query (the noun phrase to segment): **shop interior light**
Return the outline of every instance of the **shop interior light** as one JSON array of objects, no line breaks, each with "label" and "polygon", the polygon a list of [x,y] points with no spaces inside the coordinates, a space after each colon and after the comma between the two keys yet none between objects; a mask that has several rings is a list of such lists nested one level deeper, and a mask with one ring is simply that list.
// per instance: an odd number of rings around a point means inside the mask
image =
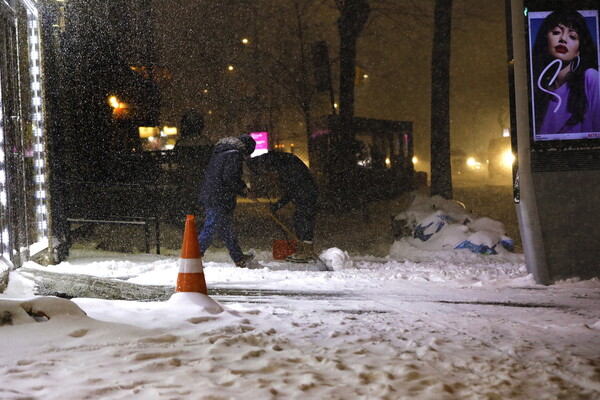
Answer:
[{"label": "shop interior light", "polygon": [[168,136],[173,136],[178,134],[178,130],[177,127],[164,126],[162,130],[163,133]]},{"label": "shop interior light", "polygon": [[138,133],[140,138],[149,138],[155,136],[158,132],[158,128],[156,127],[145,127],[142,126],[138,127]]}]

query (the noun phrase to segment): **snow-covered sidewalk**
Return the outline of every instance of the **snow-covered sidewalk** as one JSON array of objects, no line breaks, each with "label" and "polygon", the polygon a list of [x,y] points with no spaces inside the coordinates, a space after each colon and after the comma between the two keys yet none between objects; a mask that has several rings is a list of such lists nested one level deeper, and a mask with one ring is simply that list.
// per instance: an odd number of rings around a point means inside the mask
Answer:
[{"label": "snow-covered sidewalk", "polygon": [[[229,262],[204,261],[205,275],[214,304],[200,294],[180,295],[164,302],[113,301],[87,298],[64,299],[38,298],[38,307],[55,313],[48,321],[0,326],[0,371],[3,377],[0,399],[34,398],[181,399],[305,398],[438,399],[592,399],[600,396],[600,281],[563,282],[547,287],[536,285],[525,271],[522,254],[484,256],[461,250],[425,253],[413,248],[412,261],[359,257],[345,260],[344,268],[331,272],[271,269],[241,270]],[[142,284],[174,285],[178,271],[177,258],[148,255],[123,256],[83,253],[53,268],[27,264],[27,269],[38,268],[65,273],[81,273],[118,278]],[[33,297],[31,281],[15,272],[1,304],[22,302]],[[61,303],[77,304],[87,315],[75,314]]]},{"label": "snow-covered sidewalk", "polygon": [[[445,208],[428,205],[423,209],[434,212],[434,218],[414,212],[402,215],[415,227],[425,220],[434,222],[418,229],[425,241],[417,237],[405,237],[391,244],[388,256],[351,255],[339,248],[326,249],[321,255],[333,271],[318,271],[301,265],[275,262],[268,251],[258,251],[259,269],[237,269],[224,251],[210,251],[202,262],[210,296],[194,293],[174,293],[163,301],[117,300],[97,296],[101,288],[77,286],[73,299],[36,296],[35,274],[50,273],[65,279],[79,273],[103,279],[90,279],[91,286],[120,281],[143,287],[162,287],[164,294],[174,290],[179,271],[178,257],[146,254],[129,255],[91,250],[74,250],[66,263],[44,267],[31,262],[10,275],[9,287],[0,297],[0,399],[249,399],[559,399],[600,399],[600,280],[567,280],[546,287],[536,284],[526,268],[523,255],[497,245],[506,240],[498,224],[485,220],[438,213]],[[454,249],[467,238],[474,246]],[[498,253],[485,255],[476,252],[487,247]],[[464,226],[446,226],[457,221]]]}]

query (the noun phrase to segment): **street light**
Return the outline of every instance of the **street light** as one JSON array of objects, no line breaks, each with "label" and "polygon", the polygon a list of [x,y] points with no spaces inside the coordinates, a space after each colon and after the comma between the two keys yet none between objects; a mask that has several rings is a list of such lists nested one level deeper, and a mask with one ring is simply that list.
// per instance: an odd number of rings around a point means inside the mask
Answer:
[{"label": "street light", "polygon": [[127,103],[121,102],[116,95],[112,95],[108,97],[108,104],[112,107],[113,111],[113,117],[117,119],[127,118],[129,116],[129,112]]},{"label": "street light", "polygon": [[113,108],[116,109],[121,107],[121,104],[116,96],[112,95],[114,96],[109,96],[108,101],[109,105]]}]

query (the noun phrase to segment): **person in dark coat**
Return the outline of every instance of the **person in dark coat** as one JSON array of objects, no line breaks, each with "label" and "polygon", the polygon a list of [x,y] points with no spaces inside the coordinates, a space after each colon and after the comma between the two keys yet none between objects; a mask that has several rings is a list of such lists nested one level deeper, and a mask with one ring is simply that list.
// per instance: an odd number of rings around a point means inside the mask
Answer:
[{"label": "person in dark coat", "polygon": [[271,211],[275,213],[286,205],[291,202],[295,205],[293,220],[293,229],[301,243],[297,252],[287,258],[288,261],[297,262],[307,262],[313,259],[313,244],[318,195],[317,185],[309,169],[302,160],[293,154],[284,152],[271,151],[248,160],[248,166],[257,173],[261,170],[275,173],[283,196],[271,206]]},{"label": "person in dark coat", "polygon": [[205,125],[203,115],[194,110],[190,110],[181,118],[180,138],[176,143],[173,150],[173,157],[177,167],[172,170],[174,175],[175,191],[169,210],[173,212],[173,217],[180,221],[185,219],[185,215],[197,213],[198,199],[198,188],[202,184],[205,169],[212,155],[213,144],[209,138],[203,133]]},{"label": "person in dark coat", "polygon": [[238,195],[247,196],[247,187],[242,179],[244,159],[248,157],[254,151],[256,144],[253,138],[246,134],[236,138],[230,137],[220,139],[214,147],[213,153],[206,169],[204,180],[200,192],[200,201],[205,209],[206,217],[204,225],[198,237],[202,256],[212,243],[215,233],[224,242],[234,263],[239,267],[246,267],[248,262],[252,259],[253,255],[243,253],[238,243],[233,224],[233,216],[236,205],[236,199]]}]

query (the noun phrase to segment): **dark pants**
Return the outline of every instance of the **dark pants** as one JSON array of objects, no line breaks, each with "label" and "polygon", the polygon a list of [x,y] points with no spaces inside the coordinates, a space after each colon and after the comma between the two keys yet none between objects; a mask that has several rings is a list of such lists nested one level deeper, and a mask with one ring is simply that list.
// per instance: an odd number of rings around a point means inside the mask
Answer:
[{"label": "dark pants", "polygon": [[305,198],[298,198],[294,200],[295,208],[293,219],[294,230],[299,239],[303,241],[313,241],[315,224],[316,205],[317,199],[312,197],[307,197]]},{"label": "dark pants", "polygon": [[229,252],[230,256],[235,263],[242,259],[243,253],[238,243],[233,224],[233,217],[234,209],[215,207],[206,208],[206,219],[203,228],[198,237],[201,254],[204,255],[205,251],[210,247],[214,238],[215,234],[223,241]]}]

